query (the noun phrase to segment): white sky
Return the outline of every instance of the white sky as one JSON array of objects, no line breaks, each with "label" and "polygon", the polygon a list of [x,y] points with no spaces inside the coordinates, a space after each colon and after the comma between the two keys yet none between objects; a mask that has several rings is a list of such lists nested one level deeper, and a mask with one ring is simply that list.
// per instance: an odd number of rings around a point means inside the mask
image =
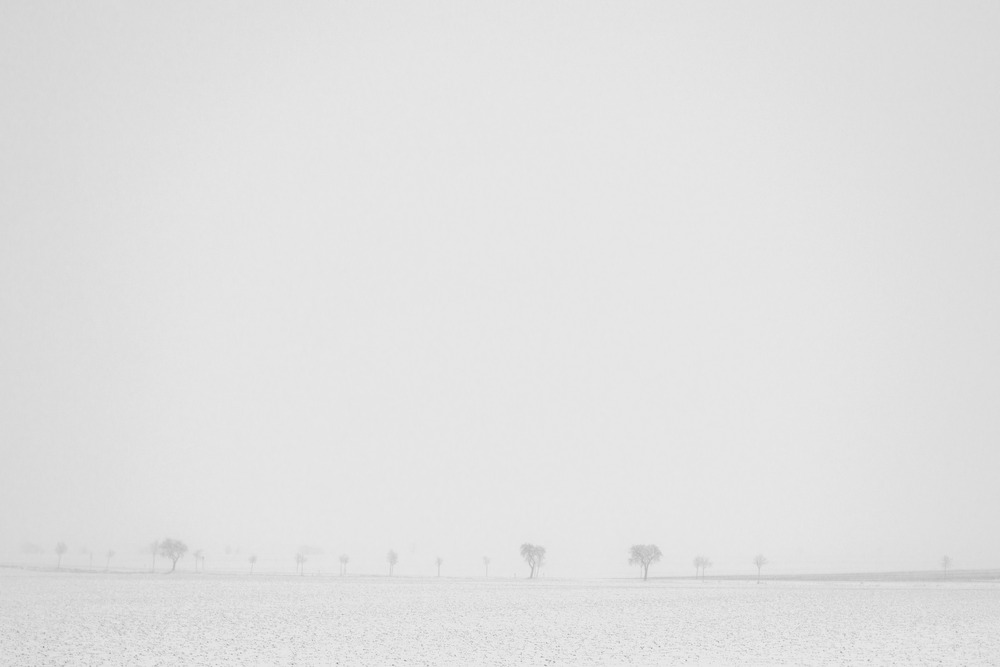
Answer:
[{"label": "white sky", "polygon": [[961,567],[1000,567],[1000,267],[1000,5],[994,2],[576,3],[61,3],[3,2],[0,15],[0,547],[14,558],[23,541],[128,552],[167,534],[217,553],[225,543],[288,558],[304,542],[351,553],[356,571],[380,571],[388,547],[401,551],[400,574],[430,573],[440,552],[452,574],[478,574],[483,553],[501,575],[522,571],[516,549],[526,540],[548,547],[550,576],[625,576],[628,545],[655,541],[666,554],[656,573],[686,573],[696,552],[713,557],[715,574],[750,571],[754,553],[767,553],[773,571],[933,568],[945,552]]}]

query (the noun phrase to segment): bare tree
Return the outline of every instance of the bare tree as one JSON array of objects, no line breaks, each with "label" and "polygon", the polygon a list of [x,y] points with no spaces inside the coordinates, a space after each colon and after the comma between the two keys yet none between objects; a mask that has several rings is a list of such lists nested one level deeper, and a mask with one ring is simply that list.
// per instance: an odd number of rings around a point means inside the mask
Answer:
[{"label": "bare tree", "polygon": [[656,544],[652,544],[648,545],[638,544],[630,547],[630,553],[629,564],[639,565],[642,578],[645,581],[648,577],[648,571],[650,564],[657,562],[661,559],[662,553]]},{"label": "bare tree", "polygon": [[187,545],[181,541],[170,538],[165,538],[159,545],[159,554],[173,561],[170,573],[175,571],[177,562],[183,557],[188,550]]},{"label": "bare tree", "polygon": [[443,558],[439,556],[437,556],[435,562],[435,563],[437,567],[437,577],[440,577],[440,573],[441,567],[443,563]]},{"label": "bare tree", "polygon": [[61,560],[64,554],[66,554],[68,550],[68,547],[65,542],[59,541],[55,548],[55,552],[57,555],[57,569],[61,569]]},{"label": "bare tree", "polygon": [[699,555],[694,558],[693,563],[696,569],[696,578],[698,578],[705,560],[704,556]]},{"label": "bare tree", "polygon": [[387,554],[386,559],[388,563],[389,567],[389,576],[392,576],[395,565],[398,563],[398,554],[394,550],[390,550]]},{"label": "bare tree", "polygon": [[115,555],[115,551],[109,549],[106,554],[106,572],[109,571],[110,565],[110,561]]},{"label": "bare tree", "polygon": [[483,558],[483,562],[485,566],[485,574],[486,578],[488,578],[489,566],[491,562],[491,560],[488,556],[484,556]]},{"label": "bare tree", "polygon": [[204,550],[200,549],[193,552],[193,556],[195,560],[195,572],[198,573],[199,562],[203,561],[204,555]]},{"label": "bare tree", "polygon": [[943,574],[945,579],[947,578],[948,571],[953,561],[949,556],[945,555],[941,559],[940,563],[943,570]]},{"label": "bare tree", "polygon": [[544,562],[546,551],[544,547],[538,546],[528,543],[521,544],[520,553],[522,557],[530,567],[529,578],[534,578]]},{"label": "bare tree", "polygon": [[305,553],[300,550],[296,555],[296,571],[300,573],[300,576],[304,576],[304,566],[307,560]]},{"label": "bare tree", "polygon": [[250,564],[250,573],[252,576],[254,567],[258,559],[256,554],[253,554],[249,556],[248,561]]},{"label": "bare tree", "polygon": [[759,585],[761,576],[761,571],[762,567],[769,563],[766,558],[763,554],[759,554],[754,557],[753,562],[757,569],[758,574],[757,577],[757,582]]},{"label": "bare tree", "polygon": [[699,555],[694,558],[693,563],[696,569],[696,579],[700,573],[703,582],[705,575],[705,570],[713,564],[710,559],[702,555]]},{"label": "bare tree", "polygon": [[346,575],[347,571],[347,566],[350,560],[349,556],[346,554],[342,554],[339,556],[340,570],[340,575],[342,576]]}]

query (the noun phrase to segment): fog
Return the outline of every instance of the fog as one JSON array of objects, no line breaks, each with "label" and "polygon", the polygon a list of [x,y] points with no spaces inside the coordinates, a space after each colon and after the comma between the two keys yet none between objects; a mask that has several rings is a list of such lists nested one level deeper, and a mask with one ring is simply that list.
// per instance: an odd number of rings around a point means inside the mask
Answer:
[{"label": "fog", "polygon": [[547,547],[545,577],[630,576],[629,545],[655,542],[664,553],[650,575],[691,574],[696,553],[713,558],[712,574],[754,574],[753,555],[765,553],[772,573],[931,569],[948,553],[957,568],[999,567],[1000,353],[1000,87],[1000,6],[990,3],[227,3],[8,3],[0,11],[0,562],[19,562],[25,541],[41,545],[54,566],[56,541],[117,554],[121,565],[145,563],[142,546],[169,535],[206,551],[209,570],[226,547],[262,554],[261,570],[294,572],[296,548],[307,545],[351,556],[351,573],[384,573],[387,550],[400,552],[399,575],[433,575],[438,554],[448,576],[479,576],[485,554],[496,576],[527,576],[517,548],[527,541]]}]

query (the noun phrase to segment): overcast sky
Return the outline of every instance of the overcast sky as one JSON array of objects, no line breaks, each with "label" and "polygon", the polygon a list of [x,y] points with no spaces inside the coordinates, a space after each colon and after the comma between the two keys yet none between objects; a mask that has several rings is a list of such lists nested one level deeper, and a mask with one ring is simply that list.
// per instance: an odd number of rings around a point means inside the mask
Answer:
[{"label": "overcast sky", "polygon": [[387,548],[400,550],[400,574],[430,574],[440,553],[453,574],[479,574],[482,555],[492,555],[498,575],[523,571],[516,550],[526,540],[548,547],[550,576],[625,576],[628,545],[655,541],[666,555],[654,573],[687,573],[697,552],[713,557],[715,573],[750,572],[753,554],[765,552],[773,572],[933,568],[945,552],[961,567],[1000,567],[1000,84],[1000,4],[993,2],[708,3],[704,2],[1,3],[0,22],[0,547],[12,560],[25,541],[128,551],[167,534],[216,553],[227,543],[288,558],[301,543],[352,554],[358,571],[380,572]]}]

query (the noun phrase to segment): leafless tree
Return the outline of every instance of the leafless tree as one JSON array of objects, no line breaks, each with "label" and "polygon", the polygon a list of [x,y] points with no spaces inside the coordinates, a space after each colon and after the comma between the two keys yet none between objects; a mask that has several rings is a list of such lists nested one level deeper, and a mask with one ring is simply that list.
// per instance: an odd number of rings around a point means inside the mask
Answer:
[{"label": "leafless tree", "polygon": [[521,544],[520,553],[522,557],[530,567],[529,578],[534,578],[544,562],[546,551],[544,547],[538,546],[528,543]]},{"label": "leafless tree", "polygon": [[758,585],[760,583],[761,573],[762,567],[769,563],[766,558],[763,554],[759,554],[754,557],[753,562],[757,569],[758,574],[757,581]]},{"label": "leafless tree", "polygon": [[389,575],[392,576],[395,566],[398,562],[398,554],[394,550],[390,550],[387,554],[386,558],[389,566]]},{"label": "leafless tree", "polygon": [[952,560],[949,556],[945,555],[941,559],[940,563],[943,570],[945,580],[947,578],[948,570],[952,564]]},{"label": "leafless tree", "polygon": [[349,556],[346,554],[342,554],[339,556],[340,570],[340,575],[342,576],[346,575],[347,571],[347,566],[350,560]]},{"label": "leafless tree", "polygon": [[106,554],[106,572],[109,571],[110,565],[110,561],[115,555],[115,551],[109,549]]},{"label": "leafless tree", "polygon": [[437,567],[437,577],[440,577],[440,573],[441,567],[443,563],[443,558],[439,556],[437,556],[435,562],[435,563]]},{"label": "leafless tree", "polygon": [[710,559],[702,555],[697,555],[694,560],[693,563],[696,568],[696,579],[700,573],[703,582],[705,575],[705,570],[713,564]]},{"label": "leafless tree", "polygon": [[484,556],[483,558],[483,562],[485,566],[485,575],[488,579],[489,566],[491,562],[491,560],[488,556]]},{"label": "leafless tree", "polygon": [[187,545],[181,541],[170,538],[165,538],[159,545],[159,554],[171,560],[172,564],[170,574],[175,571],[177,562],[183,557],[188,550]]},{"label": "leafless tree", "polygon": [[59,541],[55,548],[55,552],[57,555],[57,569],[61,569],[61,560],[64,554],[66,554],[68,550],[68,547],[65,542]]},{"label": "leafless tree", "polygon": [[300,576],[304,576],[304,566],[307,561],[306,555],[300,550],[296,555],[296,571],[300,573]]},{"label": "leafless tree", "polygon": [[639,565],[641,575],[644,581],[648,579],[648,571],[649,567],[652,563],[657,562],[661,559],[662,553],[656,544],[647,545],[641,544],[637,544],[630,547],[630,553],[629,564]]}]

